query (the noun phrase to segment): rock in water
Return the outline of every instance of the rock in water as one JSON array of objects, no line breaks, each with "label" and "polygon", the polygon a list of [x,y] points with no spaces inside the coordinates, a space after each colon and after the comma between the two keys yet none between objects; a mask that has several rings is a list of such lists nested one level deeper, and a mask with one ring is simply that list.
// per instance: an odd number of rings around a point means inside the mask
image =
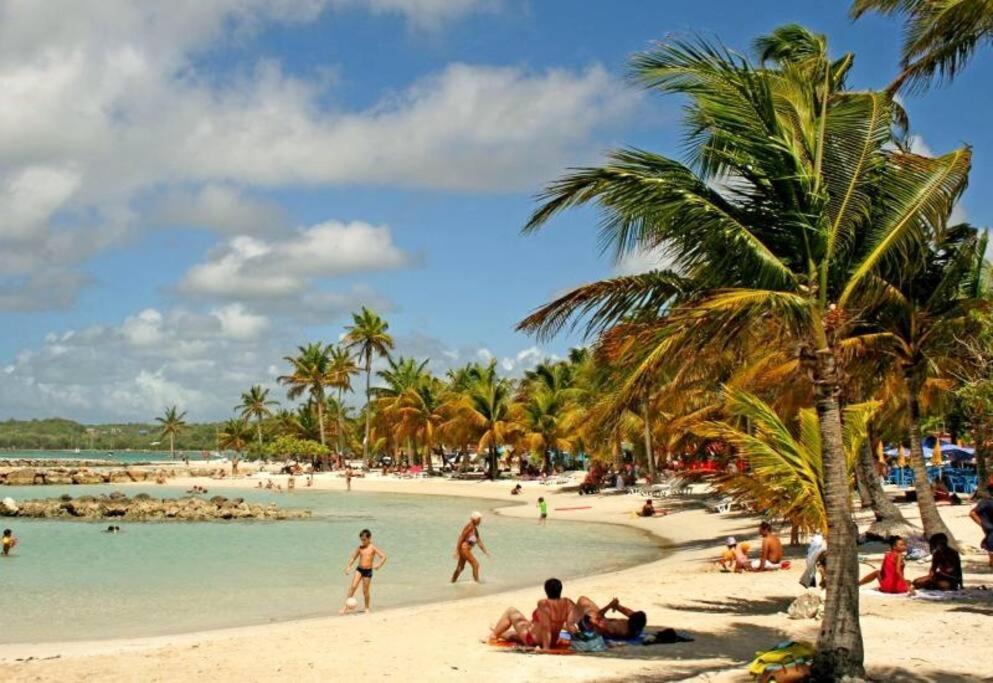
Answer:
[{"label": "rock in water", "polygon": [[9,497],[4,497],[2,501],[0,501],[0,506],[5,514],[9,514],[16,515],[19,509],[17,503],[13,498],[8,496]]},{"label": "rock in water", "polygon": [[271,504],[267,505],[231,502],[221,496],[211,501],[190,497],[175,499],[156,499],[140,494],[131,499],[119,491],[103,496],[82,496],[75,498],[65,495],[56,498],[25,500],[19,505],[10,498],[5,499],[0,506],[0,516],[14,516],[32,518],[53,518],[94,520],[101,519],[116,519],[130,521],[176,520],[193,521],[272,519],[302,519],[310,517],[310,510],[280,509]]}]

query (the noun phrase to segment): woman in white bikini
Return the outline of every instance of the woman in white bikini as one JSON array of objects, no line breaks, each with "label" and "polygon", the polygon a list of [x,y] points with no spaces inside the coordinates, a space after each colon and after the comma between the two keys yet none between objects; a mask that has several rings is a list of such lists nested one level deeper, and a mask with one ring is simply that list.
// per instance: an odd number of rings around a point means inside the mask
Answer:
[{"label": "woman in white bikini", "polygon": [[479,564],[472,551],[476,545],[488,556],[490,556],[481,538],[478,527],[482,519],[481,513],[473,511],[470,521],[463,529],[457,541],[456,552],[457,565],[450,581],[455,584],[468,562],[472,568],[473,577],[476,582],[480,582],[479,569]]}]

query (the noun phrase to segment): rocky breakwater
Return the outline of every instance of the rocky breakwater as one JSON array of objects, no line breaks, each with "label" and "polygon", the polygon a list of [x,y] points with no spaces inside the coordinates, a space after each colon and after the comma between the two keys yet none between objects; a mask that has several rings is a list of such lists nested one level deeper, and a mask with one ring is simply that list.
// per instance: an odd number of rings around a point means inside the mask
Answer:
[{"label": "rocky breakwater", "polygon": [[0,471],[0,485],[15,486],[88,484],[122,483],[152,481],[176,475],[173,471],[162,469],[158,470],[144,469],[98,469],[65,467],[43,468],[25,467]]},{"label": "rocky breakwater", "polygon": [[157,499],[145,494],[138,494],[131,498],[118,491],[108,495],[74,497],[66,495],[55,498],[25,500],[18,502],[6,497],[0,503],[0,516],[28,518],[94,520],[105,520],[110,519],[135,522],[158,521],[271,520],[305,519],[310,517],[310,510],[278,508],[275,504],[261,504],[249,503],[240,498],[229,499],[222,496],[215,496],[209,499],[192,497]]}]

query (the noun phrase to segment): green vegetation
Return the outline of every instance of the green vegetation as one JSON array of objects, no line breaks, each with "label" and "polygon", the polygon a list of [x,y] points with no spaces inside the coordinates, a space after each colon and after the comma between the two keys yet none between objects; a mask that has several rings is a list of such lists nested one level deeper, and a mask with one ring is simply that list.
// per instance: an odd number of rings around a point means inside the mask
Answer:
[{"label": "green vegetation", "polygon": [[[161,437],[161,425],[137,423],[85,425],[69,420],[55,418],[32,420],[8,420],[0,422],[0,449],[27,450],[31,449],[56,450],[77,448],[102,452],[130,450],[166,450],[169,445],[163,443]],[[176,443],[177,449],[199,451],[216,449],[217,425],[212,423],[189,424]]]}]

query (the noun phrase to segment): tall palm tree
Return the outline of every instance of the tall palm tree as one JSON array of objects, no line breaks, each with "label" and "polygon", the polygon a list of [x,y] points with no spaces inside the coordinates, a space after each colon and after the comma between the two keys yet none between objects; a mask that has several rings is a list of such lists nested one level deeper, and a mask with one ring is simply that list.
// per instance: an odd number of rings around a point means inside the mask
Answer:
[{"label": "tall palm tree", "polygon": [[627,382],[627,390],[635,394],[669,355],[727,342],[753,325],[774,325],[799,347],[801,365],[812,379],[824,460],[825,494],[832,550],[829,557],[826,608],[813,672],[824,680],[863,674],[863,648],[858,616],[856,528],[851,516],[851,491],[843,445],[837,345],[879,285],[874,276],[883,263],[907,262],[907,255],[927,239],[959,197],[966,184],[971,156],[967,147],[935,159],[913,154],[895,144],[893,123],[904,115],[886,92],[849,92],[843,87],[854,56],[831,59],[826,37],[789,25],[756,42],[764,63],[758,68],[744,58],[707,41],[670,41],[633,59],[633,76],[651,89],[685,96],[688,164],[636,148],[614,152],[605,166],[578,170],[552,184],[524,230],[534,231],[563,209],[595,201],[603,211],[602,238],[620,254],[632,247],[665,250],[673,265],[667,272],[617,278],[569,293],[524,320],[522,328],[551,334],[578,313],[592,314],[591,324],[602,329],[646,308],[672,311],[654,331],[642,335],[643,361]]},{"label": "tall palm tree", "polygon": [[[385,382],[383,386],[372,389],[372,394],[376,396],[376,404],[385,416],[398,413],[401,401],[406,392],[417,387],[424,382],[428,375],[425,370],[430,360],[425,359],[419,362],[414,359],[402,357],[395,359],[391,357],[387,358],[388,367],[376,374]],[[411,463],[415,463],[417,446],[416,441],[416,432],[406,431],[408,456]]]},{"label": "tall palm tree", "polygon": [[337,424],[337,447],[339,460],[344,455],[345,413],[343,401],[344,393],[352,391],[351,379],[359,370],[352,355],[344,348],[338,345],[331,347],[329,361],[329,385],[337,391],[337,401],[339,409],[336,414]]},{"label": "tall palm tree", "polygon": [[993,44],[993,4],[988,0],[854,0],[851,10],[852,17],[857,18],[871,11],[889,15],[900,14],[904,16],[905,22],[901,62],[901,72],[890,87],[895,90],[905,86],[918,91],[925,90],[933,83],[952,80],[960,73],[980,46]]},{"label": "tall palm tree", "polygon": [[554,451],[572,451],[575,441],[571,436],[579,425],[582,415],[579,409],[568,400],[565,390],[553,390],[544,385],[527,393],[523,399],[517,404],[515,417],[520,426],[520,439],[530,452],[540,454],[543,462],[543,470],[546,474],[551,472],[552,468],[551,456]]},{"label": "tall palm tree", "polygon": [[366,399],[365,436],[363,442],[363,457],[368,463],[371,429],[371,384],[372,364],[374,357],[388,356],[394,345],[393,337],[388,334],[388,323],[366,307],[362,307],[361,312],[352,314],[354,324],[346,327],[347,332],[345,338],[347,348],[354,350],[359,360],[363,363],[366,376]]},{"label": "tall palm tree", "polygon": [[489,478],[495,480],[498,476],[498,448],[511,442],[520,431],[520,426],[514,416],[512,396],[513,388],[510,381],[497,375],[495,363],[491,362],[472,382],[463,396],[460,411],[463,419],[477,435],[477,453],[487,452]]},{"label": "tall palm tree", "polygon": [[287,393],[289,399],[294,400],[305,393],[309,395],[310,403],[316,407],[319,432],[319,440],[322,446],[326,445],[325,440],[324,408],[326,388],[330,385],[330,347],[318,342],[298,347],[298,355],[283,357],[291,366],[290,374],[278,377],[277,381],[289,387]]},{"label": "tall palm tree", "polygon": [[277,401],[268,399],[269,389],[258,385],[253,385],[249,391],[241,394],[241,403],[235,407],[236,412],[240,410],[240,416],[245,420],[254,418],[258,445],[262,447],[262,421],[273,414],[270,406],[278,405]]},{"label": "tall palm tree", "polygon": [[926,537],[944,532],[954,544],[954,537],[940,517],[927,476],[926,461],[922,446],[921,397],[929,378],[951,378],[965,350],[959,340],[965,337],[970,313],[980,302],[974,295],[973,281],[977,271],[977,261],[982,264],[984,243],[976,229],[966,225],[959,225],[947,229],[940,242],[930,245],[923,253],[920,265],[915,269],[886,268],[878,276],[888,285],[880,292],[880,302],[872,317],[882,332],[876,336],[877,343],[894,358],[897,374],[902,381],[910,436],[910,463],[915,474],[917,498]]},{"label": "tall palm tree", "polygon": [[425,460],[429,472],[433,470],[432,451],[438,443],[438,438],[447,424],[451,422],[456,406],[446,396],[446,392],[442,383],[434,377],[423,377],[415,386],[407,388],[398,398],[395,405],[395,410],[401,418],[399,428],[401,436],[411,435],[419,439],[424,448]]},{"label": "tall palm tree", "polygon": [[222,449],[231,450],[235,452],[235,456],[232,461],[232,473],[236,475],[238,467],[238,462],[242,453],[252,438],[251,429],[245,417],[238,419],[229,419],[218,434],[218,447]]},{"label": "tall palm tree", "polygon": [[185,417],[187,411],[179,412],[177,406],[175,405],[166,408],[164,416],[155,419],[162,424],[162,430],[161,434],[162,438],[168,436],[170,447],[170,453],[171,459],[175,459],[175,438],[186,428],[186,423],[183,418]]}]

